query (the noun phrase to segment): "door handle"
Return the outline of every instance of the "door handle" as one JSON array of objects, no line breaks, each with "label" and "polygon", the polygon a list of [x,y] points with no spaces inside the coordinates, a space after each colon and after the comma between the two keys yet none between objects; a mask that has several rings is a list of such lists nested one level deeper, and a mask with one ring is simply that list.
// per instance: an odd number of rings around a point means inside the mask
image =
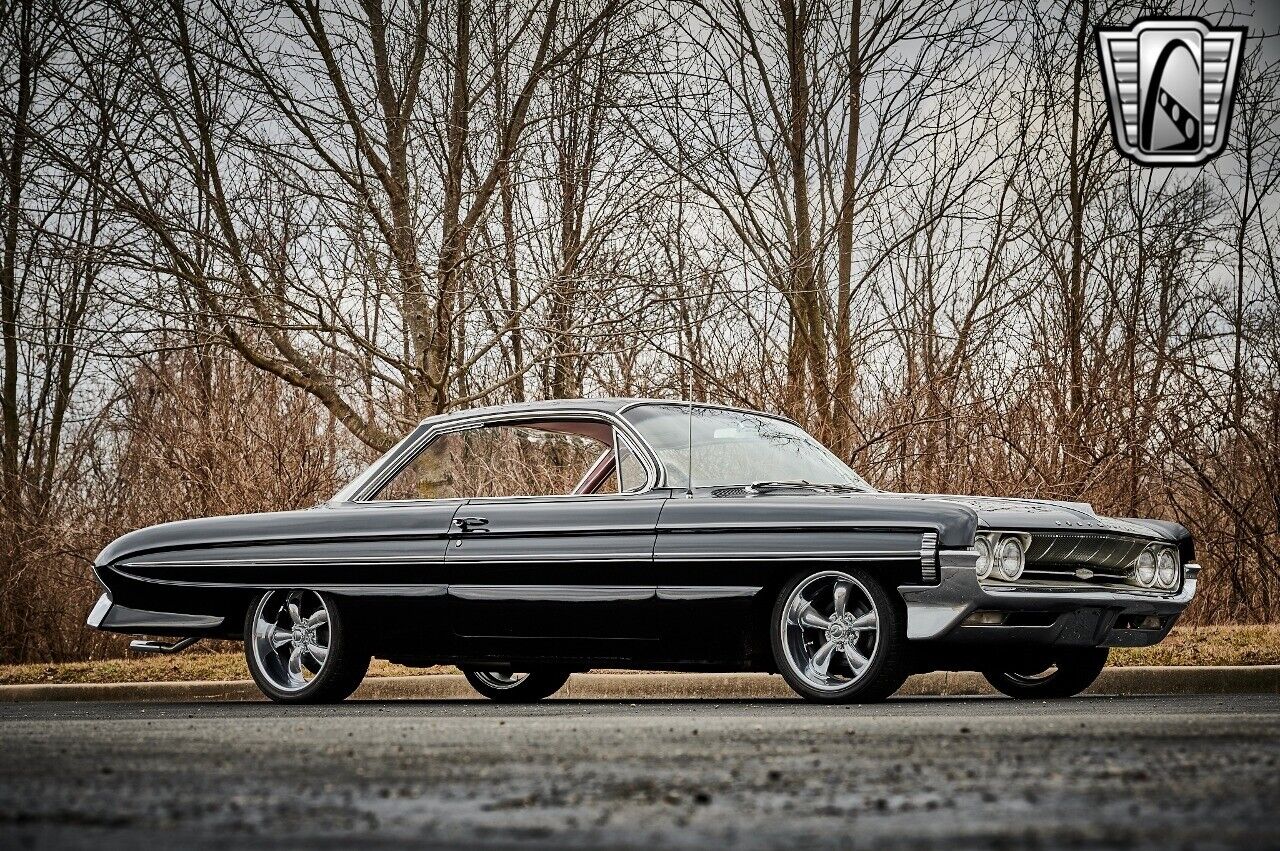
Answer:
[{"label": "door handle", "polygon": [[488,531],[482,528],[488,524],[488,519],[481,517],[462,517],[452,519],[452,524],[460,533],[467,533],[475,531]]}]

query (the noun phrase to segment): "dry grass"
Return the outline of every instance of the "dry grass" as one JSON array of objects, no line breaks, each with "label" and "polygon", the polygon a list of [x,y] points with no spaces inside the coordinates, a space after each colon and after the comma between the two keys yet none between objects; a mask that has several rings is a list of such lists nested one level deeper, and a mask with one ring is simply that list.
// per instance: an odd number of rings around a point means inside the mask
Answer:
[{"label": "dry grass", "polygon": [[1117,666],[1158,665],[1190,666],[1205,665],[1266,665],[1280,664],[1280,624],[1263,625],[1202,627],[1175,627],[1168,638],[1156,646],[1145,648],[1121,648],[1112,651],[1111,664]]},{"label": "dry grass", "polygon": [[[243,657],[239,652],[191,652],[173,656],[146,656],[61,664],[31,664],[0,666],[0,685],[43,683],[96,683],[216,680],[243,680],[249,678]],[[1111,663],[1116,666],[1161,665],[1243,665],[1280,664],[1280,625],[1256,626],[1179,627],[1160,645],[1148,648],[1112,650]],[[375,659],[370,671],[370,676],[401,676],[423,674],[456,673],[456,668],[441,666],[424,669],[410,668]]]}]

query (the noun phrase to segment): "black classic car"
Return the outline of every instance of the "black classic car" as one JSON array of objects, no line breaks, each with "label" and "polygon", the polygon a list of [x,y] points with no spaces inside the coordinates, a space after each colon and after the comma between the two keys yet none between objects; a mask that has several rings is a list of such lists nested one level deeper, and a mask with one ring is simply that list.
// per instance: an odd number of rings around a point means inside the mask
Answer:
[{"label": "black classic car", "polygon": [[174,652],[203,637],[242,639],[250,672],[267,697],[290,703],[338,701],[354,692],[375,656],[411,666],[457,664],[480,693],[500,701],[536,700],[557,691],[572,673],[602,666],[665,670],[777,672],[805,699],[823,702],[872,701],[891,695],[911,673],[938,670],[981,670],[996,689],[1015,697],[1064,697],[1080,692],[1098,676],[1112,646],[1147,646],[1163,639],[1195,593],[1197,567],[1190,534],[1175,522],[1099,517],[1084,503],[878,492],[790,419],[712,405],[633,399],[590,399],[510,405],[430,418],[325,504],[306,510],[173,522],[128,533],[105,548],[94,564],[105,591],[87,621],[100,630],[183,639],[133,642],[141,650]]}]

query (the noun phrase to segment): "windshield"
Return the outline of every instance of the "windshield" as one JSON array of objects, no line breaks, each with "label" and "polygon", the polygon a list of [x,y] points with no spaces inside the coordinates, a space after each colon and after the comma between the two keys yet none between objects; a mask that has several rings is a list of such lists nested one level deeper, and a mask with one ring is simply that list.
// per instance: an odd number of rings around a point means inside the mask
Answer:
[{"label": "windshield", "polygon": [[665,468],[668,487],[684,487],[689,481],[689,459],[692,455],[692,487],[713,487],[750,484],[754,482],[803,481],[818,484],[834,484],[865,490],[873,490],[862,478],[798,426],[780,419],[734,411],[693,406],[691,417],[689,406],[645,404],[627,410],[623,415],[652,447]]}]

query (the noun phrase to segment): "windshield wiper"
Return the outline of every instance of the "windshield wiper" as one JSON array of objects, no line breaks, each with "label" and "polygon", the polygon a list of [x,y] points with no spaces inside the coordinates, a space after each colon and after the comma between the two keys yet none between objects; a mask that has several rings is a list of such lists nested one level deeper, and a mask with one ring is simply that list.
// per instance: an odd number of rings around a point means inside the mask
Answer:
[{"label": "windshield wiper", "polygon": [[813,483],[803,480],[793,481],[761,481],[753,482],[744,488],[747,493],[756,494],[779,490],[807,490],[830,493],[861,492],[861,488],[853,485],[836,483]]}]

